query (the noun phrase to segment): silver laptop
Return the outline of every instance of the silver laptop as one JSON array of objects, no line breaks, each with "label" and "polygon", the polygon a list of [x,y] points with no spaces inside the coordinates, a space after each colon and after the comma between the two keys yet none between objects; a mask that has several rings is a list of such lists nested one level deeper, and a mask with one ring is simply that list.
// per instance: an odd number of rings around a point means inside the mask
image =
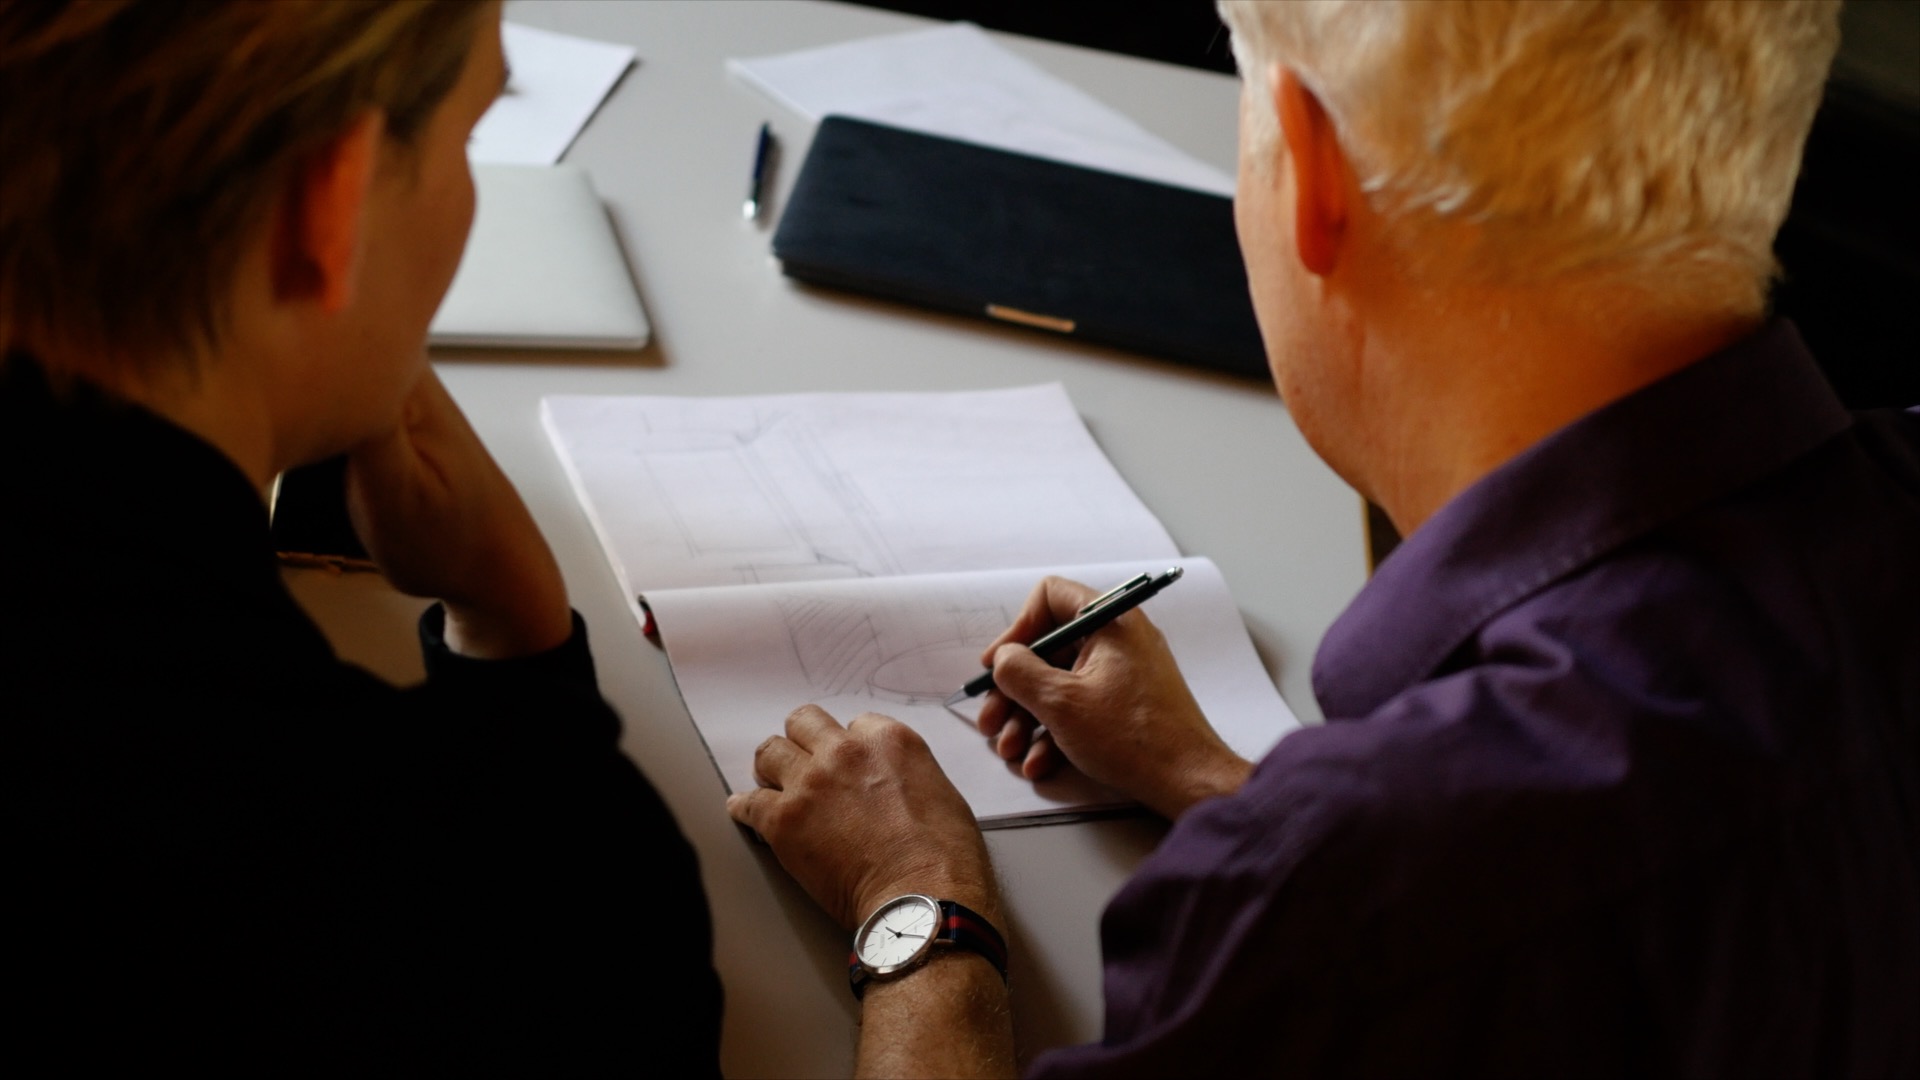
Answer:
[{"label": "silver laptop", "polygon": [[541,166],[474,164],[478,208],[462,262],[442,305],[431,322],[429,341],[432,345],[543,348],[640,349],[650,341],[650,328],[607,211],[594,192],[586,171],[572,165]]}]

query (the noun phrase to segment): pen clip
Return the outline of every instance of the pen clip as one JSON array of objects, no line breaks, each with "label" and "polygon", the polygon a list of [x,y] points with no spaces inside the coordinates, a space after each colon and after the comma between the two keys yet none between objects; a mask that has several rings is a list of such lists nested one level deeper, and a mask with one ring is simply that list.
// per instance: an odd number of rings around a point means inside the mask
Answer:
[{"label": "pen clip", "polygon": [[1143,573],[1124,582],[1089,602],[1077,611],[1076,617],[1086,616],[1134,589],[1151,581],[1151,574]]}]

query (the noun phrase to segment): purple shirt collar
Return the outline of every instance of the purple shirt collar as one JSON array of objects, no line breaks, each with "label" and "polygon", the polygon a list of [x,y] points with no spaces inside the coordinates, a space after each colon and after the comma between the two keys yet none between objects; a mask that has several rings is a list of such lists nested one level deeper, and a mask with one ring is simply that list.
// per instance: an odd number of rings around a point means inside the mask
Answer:
[{"label": "purple shirt collar", "polygon": [[1530,447],[1456,496],[1392,554],[1328,631],[1315,658],[1314,689],[1328,720],[1363,717],[1435,672],[1444,660],[1493,616],[1607,553],[1695,508],[1774,472],[1849,426],[1852,418],[1835,397],[1791,323],[1778,318],[1736,344],[1583,417]]}]

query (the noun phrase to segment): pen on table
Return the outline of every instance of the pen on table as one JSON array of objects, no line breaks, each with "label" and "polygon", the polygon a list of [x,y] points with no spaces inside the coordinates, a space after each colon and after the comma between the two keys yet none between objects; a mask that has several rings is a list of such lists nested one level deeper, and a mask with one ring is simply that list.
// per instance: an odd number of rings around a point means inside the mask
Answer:
[{"label": "pen on table", "polygon": [[[1082,607],[1076,617],[1035,641],[1029,647],[1045,659],[1049,652],[1088,637],[1179,579],[1184,571],[1179,567],[1172,567],[1161,575],[1141,574],[1115,587]],[[971,680],[945,700],[945,704],[950,706],[994,688],[993,674],[991,668]]]},{"label": "pen on table", "polygon": [[769,123],[763,123],[759,129],[748,191],[743,207],[743,217],[750,222],[757,219],[762,201],[763,187],[767,175],[773,141]]}]

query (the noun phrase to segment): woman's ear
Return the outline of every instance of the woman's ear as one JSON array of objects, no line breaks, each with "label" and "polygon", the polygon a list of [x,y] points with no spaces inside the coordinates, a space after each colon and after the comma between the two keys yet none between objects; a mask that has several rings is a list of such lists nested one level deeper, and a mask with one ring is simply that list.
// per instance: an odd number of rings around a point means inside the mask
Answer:
[{"label": "woman's ear", "polygon": [[367,205],[384,136],[383,115],[370,110],[344,130],[318,147],[288,173],[277,212],[271,258],[272,281],[275,300],[318,304],[322,310],[332,314],[345,308],[353,298],[367,226]]}]

